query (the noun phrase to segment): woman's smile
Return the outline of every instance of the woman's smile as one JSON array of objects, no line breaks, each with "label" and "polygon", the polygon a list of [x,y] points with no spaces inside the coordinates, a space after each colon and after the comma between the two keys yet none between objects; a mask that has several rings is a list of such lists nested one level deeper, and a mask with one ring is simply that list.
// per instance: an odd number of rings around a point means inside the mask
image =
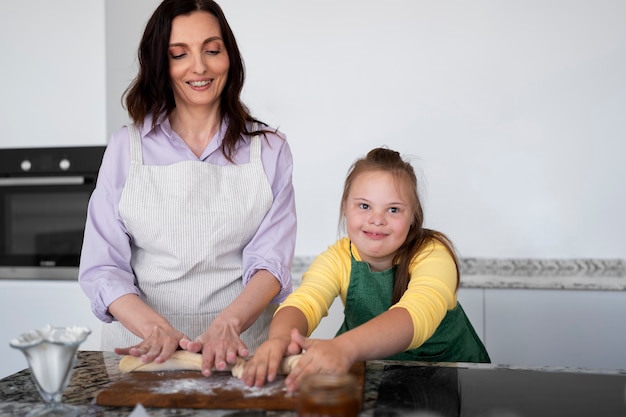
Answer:
[{"label": "woman's smile", "polygon": [[195,89],[203,89],[203,87],[206,87],[210,85],[212,81],[213,80],[203,80],[201,81],[188,81],[187,84],[188,84]]}]

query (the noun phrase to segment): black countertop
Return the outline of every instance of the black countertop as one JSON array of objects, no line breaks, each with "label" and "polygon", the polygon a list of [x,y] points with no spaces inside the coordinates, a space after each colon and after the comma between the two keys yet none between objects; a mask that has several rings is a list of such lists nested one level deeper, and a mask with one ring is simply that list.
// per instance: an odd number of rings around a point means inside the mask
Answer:
[{"label": "black countertop", "polygon": [[[386,417],[391,416],[433,417],[525,417],[560,416],[609,417],[626,416],[626,371],[595,370],[567,368],[530,368],[483,364],[450,363],[430,364],[412,362],[370,361],[366,363],[366,375],[362,416]],[[70,383],[64,394],[64,402],[80,407],[84,416],[105,416],[109,417],[128,416],[134,409],[129,407],[104,407],[95,405],[94,398],[100,390],[121,377],[118,368],[119,356],[109,352],[81,351]],[[0,380],[0,416],[24,416],[34,407],[42,403],[28,369]],[[171,416],[240,416],[244,413],[232,410],[167,409],[151,408],[146,410],[152,417]],[[266,411],[267,416],[293,416],[296,412]]]}]

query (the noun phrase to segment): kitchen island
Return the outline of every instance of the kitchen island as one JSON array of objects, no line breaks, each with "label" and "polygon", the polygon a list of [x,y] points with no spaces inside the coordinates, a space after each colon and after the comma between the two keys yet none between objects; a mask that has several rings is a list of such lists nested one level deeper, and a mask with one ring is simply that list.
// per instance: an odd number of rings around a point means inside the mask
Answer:
[{"label": "kitchen island", "polygon": [[[485,417],[580,416],[626,416],[626,371],[556,368],[507,367],[490,364],[469,364],[463,363],[431,364],[411,362],[379,361],[368,361],[366,365],[362,416],[378,416],[382,417],[406,415],[429,417]],[[107,407],[95,404],[95,399],[99,392],[124,377],[118,370],[119,356],[109,352],[80,351],[71,381],[64,395],[64,403],[80,407],[84,416],[125,417],[132,413],[134,407]],[[26,369],[0,380],[0,416],[24,416],[32,409],[42,403],[29,371]],[[288,416],[296,415],[294,411],[272,411],[248,413],[233,409],[228,410],[147,408],[149,415],[154,417],[175,416],[222,416],[243,417],[247,415]]]}]

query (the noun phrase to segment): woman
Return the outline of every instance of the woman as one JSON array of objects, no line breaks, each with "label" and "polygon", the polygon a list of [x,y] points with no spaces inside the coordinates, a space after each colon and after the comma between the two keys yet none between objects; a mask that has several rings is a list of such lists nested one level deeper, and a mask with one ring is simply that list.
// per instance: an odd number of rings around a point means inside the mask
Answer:
[{"label": "woman", "polygon": [[251,353],[265,339],[272,313],[291,290],[291,266],[295,243],[296,224],[294,190],[292,184],[292,155],[284,136],[254,118],[240,99],[245,70],[233,33],[219,5],[209,0],[163,0],[148,22],[139,47],[139,71],[124,98],[133,123],[112,135],[103,159],[95,191],[90,199],[79,276],[80,285],[91,301],[93,313],[104,322],[103,349],[140,357],[145,362],[164,362],[179,348],[203,354],[203,373],[209,376],[213,368],[220,370]]}]

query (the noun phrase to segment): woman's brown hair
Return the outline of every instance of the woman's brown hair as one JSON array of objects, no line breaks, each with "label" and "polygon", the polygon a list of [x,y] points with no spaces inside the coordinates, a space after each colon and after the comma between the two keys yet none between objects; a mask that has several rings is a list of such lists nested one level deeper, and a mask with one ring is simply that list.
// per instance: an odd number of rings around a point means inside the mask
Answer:
[{"label": "woman's brown hair", "polygon": [[381,171],[392,174],[398,186],[406,190],[406,194],[410,200],[413,212],[413,220],[406,239],[397,251],[393,261],[396,268],[393,296],[393,303],[397,303],[407,289],[410,278],[410,264],[417,253],[435,240],[440,242],[449,251],[455,262],[457,277],[457,289],[459,285],[460,277],[458,262],[452,242],[443,233],[423,227],[423,210],[418,193],[417,178],[414,170],[411,164],[403,160],[398,152],[385,148],[374,148],[365,157],[356,161],[351,167],[346,178],[340,208],[340,228],[343,228],[345,221],[345,206],[353,181],[361,174],[365,172]]},{"label": "woman's brown hair", "polygon": [[153,115],[153,128],[161,116],[169,116],[176,106],[169,75],[168,51],[172,22],[177,16],[189,14],[196,11],[205,11],[215,16],[218,20],[230,65],[226,84],[222,93],[220,105],[222,116],[227,118],[229,123],[222,145],[222,152],[230,162],[242,134],[254,135],[262,132],[248,132],[246,122],[250,121],[264,124],[252,117],[248,109],[242,102],[240,98],[245,78],[245,67],[235,37],[220,6],[212,0],[165,0],[157,8],[147,23],[138,51],[139,72],[136,77],[124,93],[125,103],[128,113],[134,122],[142,124],[148,115]]}]

